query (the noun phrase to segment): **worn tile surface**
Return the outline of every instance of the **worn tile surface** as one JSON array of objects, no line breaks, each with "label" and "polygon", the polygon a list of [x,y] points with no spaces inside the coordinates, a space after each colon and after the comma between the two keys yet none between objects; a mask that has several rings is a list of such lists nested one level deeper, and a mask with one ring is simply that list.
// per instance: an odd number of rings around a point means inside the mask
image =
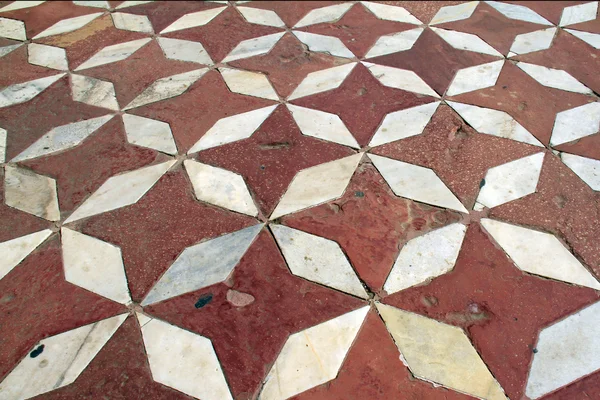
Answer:
[{"label": "worn tile surface", "polygon": [[559,400],[600,399],[600,21],[598,1],[310,1],[0,1],[0,399],[165,399],[238,400],[461,399]]}]

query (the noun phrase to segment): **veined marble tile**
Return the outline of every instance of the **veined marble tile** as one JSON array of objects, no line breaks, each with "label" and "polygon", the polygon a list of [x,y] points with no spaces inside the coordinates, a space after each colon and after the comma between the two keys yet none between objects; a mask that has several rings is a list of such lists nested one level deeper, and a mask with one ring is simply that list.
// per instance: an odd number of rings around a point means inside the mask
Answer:
[{"label": "veined marble tile", "polygon": [[73,100],[87,104],[116,111],[120,110],[116,97],[114,86],[111,82],[104,81],[94,78],[88,77],[81,75],[71,74],[71,84]]},{"label": "veined marble tile", "polygon": [[117,9],[121,9],[143,4],[151,3],[155,0],[143,0],[141,1],[129,0],[123,2],[116,7],[114,8]]},{"label": "veined marble tile", "polygon": [[67,223],[136,203],[162,176],[176,161],[172,160],[167,162],[142,168],[111,177],[86,200],[80,207],[75,210],[65,222]]},{"label": "veined marble tile", "polygon": [[135,40],[105,47],[98,52],[85,62],[75,69],[75,71],[92,68],[103,65],[120,61],[129,57],[142,47],[151,41],[151,38],[145,38],[141,39]]},{"label": "veined marble tile", "polygon": [[25,23],[22,21],[6,18],[0,17],[0,37],[22,41],[28,40],[27,39],[25,27]]},{"label": "veined marble tile", "polygon": [[17,1],[14,1],[11,3],[1,8],[0,7],[0,12],[6,12],[11,11],[28,8],[34,7],[41,4],[45,2],[46,1],[38,1],[21,0]]},{"label": "veined marble tile", "polygon": [[210,340],[207,338],[155,319],[152,319],[144,323],[141,329],[152,376],[155,381],[189,395],[204,400],[233,400],[218,359]]},{"label": "veined marble tile", "polygon": [[65,72],[57,75],[41,78],[26,82],[12,85],[5,88],[0,91],[0,108],[7,107],[29,101],[38,95],[47,88],[65,75]]},{"label": "veined marble tile", "polygon": [[587,43],[588,44],[596,49],[600,49],[600,34],[585,32],[575,30],[571,29],[565,29],[565,32],[566,31]]},{"label": "veined marble tile", "polygon": [[143,306],[152,304],[224,281],[228,277],[252,243],[262,229],[263,224],[259,224],[197,244],[185,249],[177,258],[165,273],[150,291],[142,302]]},{"label": "veined marble tile", "polygon": [[480,190],[479,194],[476,201],[481,204],[489,208],[495,207],[513,200],[518,199],[535,192],[537,186],[543,163],[545,153],[541,152],[529,156],[506,163],[489,169],[486,174],[484,180],[485,184]]},{"label": "veined marble tile", "polygon": [[7,130],[0,128],[0,163],[4,163],[6,160],[6,154],[7,134]]},{"label": "veined marble tile", "polygon": [[445,101],[451,107],[475,129],[481,133],[514,140],[525,143],[541,147],[544,147],[535,137],[506,112],[450,101]]},{"label": "veined marble tile", "polygon": [[243,7],[237,7],[237,9],[248,22],[256,24],[268,26],[278,27],[285,28],[285,23],[281,19],[274,11],[242,6]]},{"label": "veined marble tile", "polygon": [[282,216],[338,198],[343,194],[352,176],[362,157],[361,153],[305,169],[297,173],[270,217],[271,220]]},{"label": "veined marble tile", "polygon": [[514,41],[511,46],[508,57],[512,57],[516,55],[525,54],[550,48],[551,45],[557,30],[555,27],[518,35],[516,36]]},{"label": "veined marble tile", "polygon": [[440,8],[429,24],[431,25],[462,20],[470,18],[480,1],[473,1],[451,6],[444,6]]},{"label": "veined marble tile", "polygon": [[596,133],[600,131],[600,103],[593,102],[561,112],[557,113],[550,141],[550,146],[555,146],[573,141]]},{"label": "veined marble tile", "polygon": [[360,146],[338,115],[325,112],[297,106],[288,103],[287,107],[301,131],[305,135],[340,144],[359,149]]},{"label": "veined marble tile", "polygon": [[17,43],[17,44],[6,46],[0,47],[0,58],[10,53],[23,45],[23,43]]},{"label": "veined marble tile", "polygon": [[56,181],[49,177],[38,174],[30,170],[10,165],[5,165],[5,192],[4,196],[6,205],[51,221],[56,221],[60,220],[60,214],[57,195]]},{"label": "veined marble tile", "polygon": [[387,35],[381,36],[369,50],[365,56],[366,59],[411,49],[422,33],[424,29],[422,27]]},{"label": "veined marble tile", "polygon": [[0,243],[0,252],[3,256],[0,260],[0,280],[10,272],[53,233],[51,230],[47,229],[42,231],[37,232]]},{"label": "veined marble tile", "polygon": [[283,36],[285,32],[276,33],[242,41],[221,61],[224,63],[268,53]]},{"label": "veined marble tile", "polygon": [[105,115],[105,116],[94,118],[87,120],[72,123],[54,128],[31,145],[12,160],[12,162],[22,161],[50,154],[71,148],[78,145],[107,122],[113,118],[113,115]]},{"label": "veined marble tile", "polygon": [[127,304],[131,301],[120,248],[104,241],[63,227],[61,230],[62,252],[65,276],[65,280],[69,282],[119,303]]},{"label": "veined marble tile", "polygon": [[161,47],[167,58],[176,60],[194,62],[206,65],[212,65],[213,62],[201,43],[184,40],[158,37],[157,41]]},{"label": "veined marble tile", "polygon": [[411,372],[418,378],[433,382],[475,397],[490,400],[507,400],[502,388],[494,378],[461,328],[445,324],[429,318],[376,302],[377,308],[394,340],[403,360],[408,366]]},{"label": "veined marble tile", "polygon": [[600,302],[596,302],[580,311],[544,329],[540,333],[530,371],[526,388],[526,394],[529,398],[536,399],[541,397],[580,378],[600,369],[600,337],[597,330],[600,325]]},{"label": "veined marble tile", "polygon": [[560,156],[563,163],[576,173],[579,177],[595,191],[600,191],[600,160],[588,158],[566,153],[561,153]]},{"label": "veined marble tile", "polygon": [[520,5],[516,5],[502,2],[494,1],[486,1],[486,3],[495,9],[506,17],[512,19],[544,25],[553,25],[553,24],[532,10],[527,7]]},{"label": "veined marble tile", "polygon": [[207,68],[200,69],[174,75],[156,80],[130,103],[123,109],[125,110],[135,108],[152,103],[178,96],[185,92],[188,88],[205,74],[209,70]]},{"label": "veined marble tile", "polygon": [[282,225],[272,224],[270,227],[279,245],[292,274],[353,295],[368,300],[368,295],[346,257],[337,243],[333,241]]},{"label": "veined marble tile", "polygon": [[428,84],[413,71],[375,64],[363,61],[362,63],[380,83],[386,86],[403,90],[419,94],[422,94],[438,98],[440,97]]},{"label": "veined marble tile", "polygon": [[578,23],[594,20],[596,17],[598,10],[598,1],[591,1],[593,2],[566,7],[563,10],[559,24],[561,27]]},{"label": "veined marble tile", "polygon": [[61,34],[71,32],[81,28],[100,16],[104,14],[100,12],[71,18],[62,20],[56,23],[42,32],[35,36],[33,39],[37,39]]},{"label": "veined marble tile", "polygon": [[332,22],[337,20],[341,18],[354,4],[348,2],[320,8],[314,9],[309,12],[299,21],[293,27],[296,28],[327,22]]},{"label": "veined marble tile", "polygon": [[100,1],[80,0],[73,0],[73,3],[76,5],[91,7],[99,8],[103,8],[107,9],[110,8],[108,1]]},{"label": "veined marble tile", "polygon": [[433,170],[423,167],[371,154],[369,156],[375,166],[389,185],[393,192],[398,196],[422,202],[440,207],[452,209],[464,213],[469,213],[463,205],[434,172]]},{"label": "veined marble tile", "polygon": [[434,32],[455,49],[471,51],[483,54],[486,54],[494,56],[502,57],[502,54],[500,53],[476,35],[472,34],[438,28],[432,27],[431,28]]},{"label": "veined marble tile", "polygon": [[42,349],[42,352],[37,357],[27,356],[19,363],[1,383],[0,399],[27,399],[68,385],[74,382],[127,318],[127,313],[110,318],[46,338],[40,341],[32,350]]},{"label": "veined marble tile", "polygon": [[111,14],[112,19],[115,26],[118,29],[136,32],[149,33],[154,33],[153,28],[151,23],[147,16],[143,15],[130,14],[126,13],[116,12]]},{"label": "veined marble tile", "polygon": [[244,139],[250,137],[271,114],[278,105],[275,105],[223,118],[217,121],[198,141],[187,153],[190,154],[203,150]]},{"label": "veined marble tile", "polygon": [[494,86],[496,83],[504,64],[504,60],[501,60],[462,69],[457,72],[449,87],[446,92],[446,96],[452,96],[490,87]]},{"label": "veined marble tile", "polygon": [[65,50],[61,48],[33,43],[28,45],[28,62],[31,64],[59,70],[68,70],[69,68]]},{"label": "veined marble tile", "polygon": [[205,25],[208,23],[228,7],[219,7],[187,14],[178,19],[166,28],[159,32],[162,34]]},{"label": "veined marble tile", "polygon": [[251,216],[256,216],[258,212],[251,195],[242,176],[230,171],[200,163],[192,160],[185,160],[184,165],[193,186],[195,195],[199,200]]},{"label": "veined marble tile", "polygon": [[150,148],[169,154],[173,155],[177,154],[177,148],[170,127],[168,123],[134,115],[127,114],[123,114],[123,120],[128,142],[140,146]]},{"label": "veined marble tile", "polygon": [[421,25],[423,23],[415,17],[408,11],[404,7],[394,6],[384,4],[367,1],[361,1],[361,4],[375,15],[375,16],[380,19],[401,22],[417,25]]},{"label": "veined marble tile", "polygon": [[279,98],[268,79],[267,76],[261,73],[221,67],[219,71],[228,87],[232,92],[273,100],[279,100]]},{"label": "veined marble tile", "polygon": [[310,51],[327,53],[333,56],[352,58],[356,56],[349,50],[339,38],[335,37],[316,34],[300,31],[293,31],[292,33],[303,43],[308,47]]},{"label": "veined marble tile", "polygon": [[529,273],[600,290],[600,283],[562,244],[556,237],[551,234],[522,227],[490,219],[482,219],[481,224],[503,249],[513,261],[519,269]]},{"label": "veined marble tile", "polygon": [[394,141],[421,134],[440,104],[440,101],[434,102],[390,113],[385,116],[381,124],[370,141],[369,146],[373,147]]},{"label": "veined marble tile", "polygon": [[319,93],[338,88],[355,67],[357,63],[356,62],[334,67],[323,70],[313,72],[308,74],[288,98],[288,100],[292,100],[314,94]]},{"label": "veined marble tile", "polygon": [[258,400],[284,400],[311,388],[327,382],[335,378],[370,308],[366,306],[289,336],[266,378]]},{"label": "veined marble tile", "polygon": [[427,233],[421,236],[412,239],[403,246],[385,283],[383,289],[389,294],[395,293],[413,286],[420,284],[451,271],[454,267],[466,232],[467,227],[460,223],[455,223]]},{"label": "veined marble tile", "polygon": [[522,62],[518,62],[516,65],[535,80],[544,86],[582,94],[593,94],[592,90],[581,83],[567,72],[559,69],[553,69],[546,67]]}]

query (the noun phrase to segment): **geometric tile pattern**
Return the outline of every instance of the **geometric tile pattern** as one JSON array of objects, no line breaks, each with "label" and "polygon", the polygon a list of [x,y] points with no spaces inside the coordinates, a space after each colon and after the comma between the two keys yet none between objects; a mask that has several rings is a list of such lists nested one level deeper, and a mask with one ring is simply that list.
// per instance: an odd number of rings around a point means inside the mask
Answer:
[{"label": "geometric tile pattern", "polygon": [[52,398],[287,399],[373,398],[517,399],[600,398],[597,327],[600,320],[600,100],[600,22],[598,2],[321,2],[13,1],[0,4],[0,313],[0,399]]}]

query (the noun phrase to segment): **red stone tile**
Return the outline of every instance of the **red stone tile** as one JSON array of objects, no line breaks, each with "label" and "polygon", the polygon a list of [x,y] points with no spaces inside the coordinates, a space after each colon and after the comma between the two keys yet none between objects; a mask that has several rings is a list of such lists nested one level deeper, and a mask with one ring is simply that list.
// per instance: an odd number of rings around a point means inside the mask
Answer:
[{"label": "red stone tile", "polygon": [[24,21],[28,40],[32,38],[61,20],[72,18],[104,11],[103,9],[92,7],[74,5],[71,1],[48,1],[37,6],[28,8],[0,13],[1,17],[9,18]]},{"label": "red stone tile", "polygon": [[559,151],[563,151],[569,153],[579,155],[586,157],[595,159],[600,160],[600,134],[596,134],[584,137],[580,139],[570,143],[554,146],[553,148]]},{"label": "red stone tile", "polygon": [[433,98],[428,96],[420,95],[384,86],[361,64],[358,64],[344,81],[339,88],[292,101],[292,103],[305,107],[316,109],[339,115],[342,120],[361,146],[366,146],[385,116],[389,113],[432,102]]},{"label": "red stone tile", "polygon": [[562,389],[560,389],[542,398],[542,400],[568,400],[580,398],[583,399],[593,399],[600,398],[600,371],[599,371],[573,383]]},{"label": "red stone tile", "polygon": [[380,291],[404,243],[412,238],[461,219],[459,213],[425,205],[395,196],[385,181],[371,164],[363,164],[358,168],[342,198],[283,218],[282,223],[294,228],[336,241],[344,250],[361,279],[375,292]]},{"label": "red stone tile", "polygon": [[293,27],[298,21],[312,10],[337,4],[344,3],[341,1],[316,1],[309,0],[305,1],[289,1],[285,2],[271,1],[254,1],[240,5],[246,7],[251,7],[275,11],[288,27]]},{"label": "red stone tile", "polygon": [[505,63],[495,86],[452,97],[449,98],[454,101],[505,111],[544,144],[549,143],[557,113],[595,101],[593,97],[543,86],[517,67],[511,63]]},{"label": "red stone tile", "polygon": [[600,294],[591,289],[578,287],[525,274],[514,266],[502,250],[495,246],[483,231],[479,224],[472,223],[468,230],[460,253],[453,271],[434,280],[428,285],[410,288],[385,298],[385,303],[454,325],[463,327],[485,362],[510,398],[522,398],[531,359],[539,330],[597,300]]},{"label": "red stone tile", "polygon": [[22,83],[28,81],[58,74],[62,71],[55,70],[35,65],[33,65],[28,63],[28,57],[27,46],[23,45],[10,53],[0,58],[0,87],[3,87],[18,83]]},{"label": "red stone tile", "polygon": [[598,34],[600,34],[600,19],[598,16],[597,18],[593,20],[567,26],[566,28],[569,29],[573,29],[579,31],[588,32]]},{"label": "red stone tile", "polygon": [[507,55],[516,36],[522,34],[548,28],[547,26],[508,18],[490,6],[484,3],[480,3],[470,18],[464,20],[435,25],[441,28],[474,34],[482,39],[501,53]]},{"label": "red stone tile", "polygon": [[116,63],[112,63],[80,71],[77,73],[84,75],[112,82],[114,84],[117,97],[119,104],[123,107],[127,105],[145,89],[158,79],[202,68],[200,64],[167,59],[159,45],[156,41],[151,41],[126,59]]},{"label": "red stone tile", "polygon": [[252,218],[200,203],[194,199],[191,186],[181,166],[179,168],[166,174],[136,204],[95,216],[74,225],[80,226],[82,232],[121,247],[130,290],[133,301],[139,302],[184,249],[201,241],[238,230],[256,223]]},{"label": "red stone tile", "polygon": [[598,60],[600,57],[600,50],[594,48],[588,44],[565,31],[559,29],[551,47],[547,50],[535,52],[516,57],[514,58],[517,60],[544,66],[551,68],[564,70],[597,93],[600,92],[600,74],[597,73],[598,67]]},{"label": "red stone tile", "polygon": [[40,39],[35,42],[64,48],[66,51],[70,69],[73,70],[104,48],[108,46],[148,37],[148,35],[143,33],[126,31],[115,28],[111,16],[107,14],[97,18],[88,24],[81,28],[72,32]]},{"label": "red stone tile", "polygon": [[[168,37],[201,42],[208,53],[214,62],[219,62],[237,46],[241,41],[255,38],[279,32],[281,32],[280,28],[271,27],[255,24],[249,24],[233,7],[229,7],[205,25],[165,34],[164,36]],[[227,31],[226,35],[222,34]]]},{"label": "red stone tile", "polygon": [[1,380],[39,340],[127,311],[125,307],[65,281],[63,270],[59,236],[54,236],[9,273],[0,282],[0,312],[2,319],[0,326],[0,357],[3,361],[0,365],[0,378]]},{"label": "red stone tile", "polygon": [[489,135],[477,133],[446,105],[441,104],[422,134],[397,141],[374,148],[371,152],[380,155],[433,169],[440,178],[452,191],[468,209],[471,209],[478,195],[480,183],[489,168],[538,152],[541,148]]},{"label": "red stone tile", "polygon": [[109,178],[120,173],[137,169],[154,162],[166,161],[167,157],[151,149],[136,146],[128,143],[121,118],[115,117],[90,136],[80,145],[56,154],[30,160],[20,163],[39,173],[56,179],[61,213],[71,212],[88,197],[94,192]]},{"label": "red stone tile", "polygon": [[558,25],[564,8],[567,7],[580,4],[586,3],[589,1],[552,1],[544,2],[527,0],[523,1],[512,1],[510,0],[505,2],[524,6],[529,8],[556,25]]},{"label": "red stone tile", "polygon": [[303,169],[351,155],[354,151],[344,146],[302,135],[292,116],[285,106],[279,106],[250,138],[203,151],[198,154],[199,161],[242,174],[264,215],[268,215],[272,212],[297,172]]},{"label": "red stone tile", "polygon": [[127,112],[166,122],[170,124],[178,149],[182,153],[190,149],[219,119],[253,110],[275,104],[273,101],[237,94],[230,91],[218,71],[210,71],[195,83],[183,94],[174,98],[130,110]]},{"label": "red stone tile", "polygon": [[8,131],[6,157],[7,161],[13,158],[28,147],[46,133],[52,129],[69,123],[106,115],[108,110],[73,101],[71,94],[68,77],[65,76],[28,102],[5,108],[0,108],[0,126]]},{"label": "red stone tile", "polygon": [[[343,314],[364,305],[363,301],[358,299],[291,275],[273,238],[268,231],[264,230],[239,263],[226,283],[221,283],[144,308],[150,314],[210,338],[220,361],[234,397],[238,399],[251,399],[256,392],[289,335]],[[253,296],[255,301],[245,306],[236,306],[227,300],[227,293],[230,289]],[[212,294],[212,301],[198,310],[195,305],[199,298]]]},{"label": "red stone tile", "polygon": [[538,185],[535,194],[502,205],[491,210],[490,216],[518,224],[529,226],[552,233],[565,240],[569,248],[600,278],[600,249],[598,245],[598,239],[600,235],[600,226],[597,222],[600,220],[599,193],[595,192],[555,156],[546,154]]},{"label": "red stone tile", "polygon": [[304,45],[292,34],[286,33],[277,43],[270,52],[264,55],[234,61],[227,63],[231,66],[242,69],[261,72],[265,73],[279,95],[283,97],[288,97],[309,73],[343,64],[348,63],[348,59],[338,57],[334,57],[325,53],[313,52],[306,50]]},{"label": "red stone tile", "polygon": [[403,7],[425,24],[429,23],[439,10],[441,7],[457,5],[468,1],[418,1],[410,0],[408,1],[379,1],[385,4]]},{"label": "red stone tile", "polygon": [[414,378],[408,369],[401,361],[399,352],[384,324],[376,312],[370,311],[336,378],[332,381],[291,398],[295,400],[336,400],[359,399],[395,399],[399,400],[420,399],[428,399],[463,400],[474,398],[442,387],[434,388],[431,384]]},{"label": "red stone tile", "polygon": [[139,399],[143,398],[155,400],[188,399],[192,398],[164,385],[154,382],[148,363],[139,326],[134,317],[130,316],[126,320],[76,380],[71,384],[53,391],[34,398],[40,400],[99,399]]},{"label": "red stone tile", "polygon": [[418,75],[438,93],[444,93],[458,70],[476,65],[498,60],[497,57],[474,52],[455,49],[429,29],[425,30],[410,50],[389,54],[367,60],[370,62],[413,71]]},{"label": "red stone tile", "polygon": [[338,37],[355,56],[362,58],[375,43],[380,36],[386,35],[415,28],[415,25],[378,19],[375,15],[359,4],[356,4],[337,21],[333,23],[326,23],[314,25],[299,29],[313,33],[330,36]]}]

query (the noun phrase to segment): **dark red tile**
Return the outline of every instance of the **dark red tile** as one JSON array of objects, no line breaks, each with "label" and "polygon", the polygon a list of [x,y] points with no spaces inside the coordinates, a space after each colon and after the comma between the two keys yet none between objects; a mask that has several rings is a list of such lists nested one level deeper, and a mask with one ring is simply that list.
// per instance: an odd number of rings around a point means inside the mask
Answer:
[{"label": "dark red tile", "polygon": [[600,134],[596,134],[584,137],[580,139],[570,143],[554,146],[553,148],[559,151],[563,151],[569,153],[579,155],[586,157],[595,159],[600,160]]},{"label": "dark red tile", "polygon": [[428,206],[395,196],[385,181],[371,164],[362,164],[357,170],[343,196],[339,199],[283,218],[282,223],[294,228],[336,241],[344,250],[361,279],[375,292],[380,291],[404,243],[412,238],[461,219],[459,213]]},{"label": "dark red tile", "polygon": [[296,173],[303,169],[351,155],[355,152],[347,147],[303,135],[286,107],[280,105],[250,138],[203,151],[199,153],[197,157],[201,162],[217,166],[241,174],[245,180],[265,216],[271,213],[288,187]]},{"label": "dark red tile", "polygon": [[438,93],[444,93],[458,70],[465,68],[498,60],[497,57],[474,52],[455,49],[429,29],[425,29],[413,46],[410,50],[390,54],[370,59],[367,61],[397,68],[412,70],[434,89]]},{"label": "dark red tile", "polygon": [[[265,377],[289,335],[338,316],[364,305],[363,301],[291,275],[271,234],[264,229],[225,283],[221,283],[144,308],[146,312],[211,339],[235,399],[251,399],[257,393],[261,380]],[[246,306],[237,306],[227,301],[227,293],[230,289],[253,296],[255,300]],[[195,306],[198,298],[212,293],[212,301],[198,310]]]},{"label": "dark red tile", "polygon": [[242,4],[245,7],[251,7],[275,11],[278,16],[283,20],[287,27],[293,27],[298,21],[312,10],[342,3],[342,1],[316,1],[309,0],[305,1],[289,1],[285,2],[271,1],[254,1]]},{"label": "dark red tile", "polygon": [[0,281],[0,312],[2,319],[0,326],[0,378],[4,377],[39,340],[127,311],[125,307],[65,281],[63,270],[60,242],[57,235],[55,235],[16,267]]},{"label": "dark red tile", "polygon": [[167,173],[138,202],[133,205],[95,216],[75,224],[84,233],[121,247],[130,290],[133,301],[139,302],[184,249],[206,239],[212,238],[241,229],[257,222],[252,218],[200,203],[194,197],[191,186],[181,166],[175,170]]},{"label": "dark red tile", "polygon": [[130,110],[127,112],[169,123],[179,151],[183,153],[190,149],[219,119],[253,110],[274,104],[273,101],[237,94],[230,91],[218,71],[210,71],[195,83],[183,94],[174,98]]},{"label": "dark red tile", "polygon": [[600,398],[600,370],[588,376],[550,394],[542,398],[542,400],[568,400],[580,398],[585,399],[591,399]]},{"label": "dark red tile", "polygon": [[246,70],[256,71],[265,73],[273,86],[280,96],[285,97],[289,96],[293,91],[309,73],[328,68],[348,63],[348,59],[338,57],[334,57],[325,53],[313,52],[306,50],[304,45],[291,33],[286,33],[277,43],[269,53],[262,55],[230,62],[228,64],[234,67]]},{"label": "dark red tile", "polygon": [[324,111],[338,115],[346,125],[361,146],[367,145],[385,116],[389,113],[413,107],[432,102],[434,98],[384,86],[361,64],[358,64],[343,82],[339,88],[309,96],[294,101],[292,103],[305,107]]},{"label": "dark red tile", "polygon": [[58,74],[62,72],[59,71],[31,64],[28,63],[28,53],[27,46],[23,45],[10,53],[0,58],[0,87],[3,87],[18,83],[20,83]]},{"label": "dark red tile", "polygon": [[439,10],[441,8],[447,6],[452,6],[468,2],[466,1],[410,1],[381,1],[381,3],[397,6],[400,6],[404,8],[425,24],[429,23]]},{"label": "dark red tile", "polygon": [[510,398],[522,398],[538,332],[553,322],[576,311],[600,298],[599,293],[587,288],[580,288],[563,283],[528,275],[516,268],[501,249],[495,246],[477,223],[472,223],[468,230],[454,270],[434,280],[426,286],[414,287],[387,297],[384,302],[399,308],[419,313],[446,323],[463,327],[490,370]]},{"label": "dark red tile", "polygon": [[575,24],[569,25],[564,28],[580,31],[598,34],[600,34],[600,18],[597,17],[597,18],[593,20]]}]

